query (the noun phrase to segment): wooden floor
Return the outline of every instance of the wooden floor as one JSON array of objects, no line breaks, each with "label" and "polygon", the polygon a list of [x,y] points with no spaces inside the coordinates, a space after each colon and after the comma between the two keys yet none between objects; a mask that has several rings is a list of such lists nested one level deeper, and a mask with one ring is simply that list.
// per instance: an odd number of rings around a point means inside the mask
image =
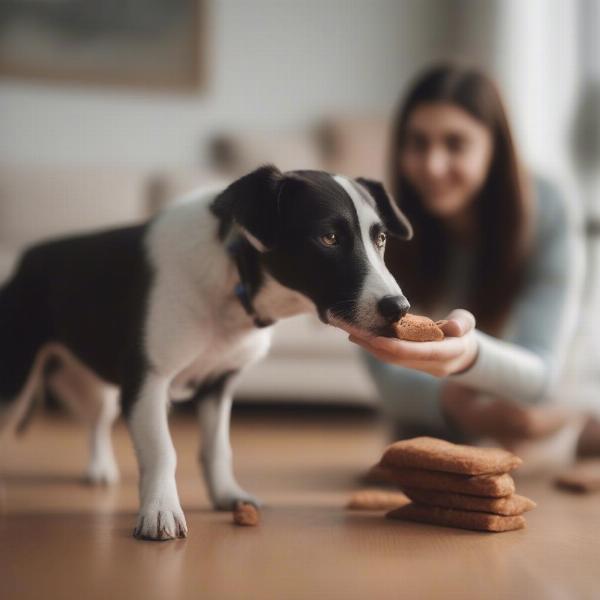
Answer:
[{"label": "wooden floor", "polygon": [[540,507],[528,515],[528,529],[498,535],[383,520],[381,514],[345,512],[344,505],[360,474],[378,458],[385,439],[380,425],[371,418],[334,412],[311,416],[293,413],[252,415],[235,413],[232,436],[239,480],[267,503],[258,528],[239,528],[231,524],[230,514],[210,512],[195,460],[198,442],[194,417],[176,416],[172,428],[179,458],[178,485],[190,532],[188,540],[157,543],[134,540],[131,536],[137,502],[136,468],[126,429],[119,423],[114,437],[123,477],[122,483],[110,490],[85,487],[78,481],[87,457],[84,431],[78,423],[54,417],[37,418],[25,437],[3,448],[0,460],[0,596],[3,600],[116,598],[205,599],[386,598],[567,599],[600,597],[600,497],[572,495],[552,489],[548,479],[518,480],[518,490],[536,500]]}]

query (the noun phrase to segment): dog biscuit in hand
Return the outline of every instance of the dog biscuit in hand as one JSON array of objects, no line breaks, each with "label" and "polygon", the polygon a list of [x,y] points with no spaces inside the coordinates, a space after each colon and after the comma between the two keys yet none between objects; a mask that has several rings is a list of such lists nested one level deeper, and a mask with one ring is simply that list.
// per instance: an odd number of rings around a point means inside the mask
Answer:
[{"label": "dog biscuit in hand", "polygon": [[438,321],[437,323],[427,317],[409,314],[407,314],[392,326],[397,338],[407,341],[417,341],[421,342],[430,341],[439,341],[444,339],[444,334],[441,328],[447,321]]}]

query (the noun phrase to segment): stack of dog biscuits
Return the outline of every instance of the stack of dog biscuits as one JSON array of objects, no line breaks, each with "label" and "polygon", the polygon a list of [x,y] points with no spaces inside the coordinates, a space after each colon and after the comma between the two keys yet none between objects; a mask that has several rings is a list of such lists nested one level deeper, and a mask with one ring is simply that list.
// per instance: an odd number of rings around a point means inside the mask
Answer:
[{"label": "stack of dog biscuits", "polygon": [[411,501],[404,504],[387,513],[386,517],[454,527],[496,532],[520,529],[526,525],[523,513],[535,507],[535,502],[515,493],[514,481],[510,473],[522,463],[521,459],[506,450],[495,448],[481,448],[459,445],[429,437],[419,437],[397,442],[387,448],[380,462],[375,469],[378,476],[399,486]]}]

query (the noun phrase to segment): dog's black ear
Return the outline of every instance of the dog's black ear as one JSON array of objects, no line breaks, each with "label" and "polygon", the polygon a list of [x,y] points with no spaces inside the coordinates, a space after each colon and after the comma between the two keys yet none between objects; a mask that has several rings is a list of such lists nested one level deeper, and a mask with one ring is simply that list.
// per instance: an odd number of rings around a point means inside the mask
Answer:
[{"label": "dog's black ear", "polygon": [[242,228],[242,232],[252,244],[260,251],[270,250],[276,243],[279,226],[278,219],[278,201],[279,189],[283,179],[283,175],[274,165],[265,165],[238,179],[225,189],[213,202],[211,206],[212,212],[220,218],[226,229],[233,221]]},{"label": "dog's black ear", "polygon": [[405,216],[401,211],[380,182],[364,178],[357,178],[356,181],[366,189],[375,201],[379,213],[389,233],[404,240],[408,240],[412,238],[413,232],[411,225]]}]

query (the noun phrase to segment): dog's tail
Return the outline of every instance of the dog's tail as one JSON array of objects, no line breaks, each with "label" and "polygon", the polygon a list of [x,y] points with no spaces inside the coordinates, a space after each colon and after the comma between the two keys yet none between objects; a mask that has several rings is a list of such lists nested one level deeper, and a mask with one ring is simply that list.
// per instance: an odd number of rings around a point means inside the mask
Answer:
[{"label": "dog's tail", "polygon": [[10,399],[10,405],[2,407],[2,414],[0,420],[0,435],[4,436],[11,432],[22,434],[30,423],[37,406],[42,403],[45,393],[45,371],[50,362],[60,354],[60,346],[50,343],[42,347],[37,354],[23,386],[15,398]]}]

